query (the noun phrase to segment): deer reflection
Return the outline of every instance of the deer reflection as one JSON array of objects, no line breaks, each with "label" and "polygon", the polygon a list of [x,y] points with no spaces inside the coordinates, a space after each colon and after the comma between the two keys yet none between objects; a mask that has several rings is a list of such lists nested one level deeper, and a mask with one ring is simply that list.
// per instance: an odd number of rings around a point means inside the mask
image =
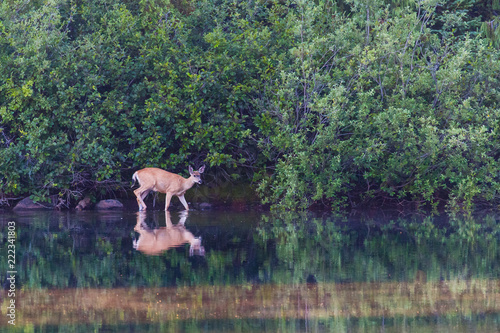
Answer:
[{"label": "deer reflection", "polygon": [[158,255],[167,250],[174,247],[179,247],[187,243],[190,243],[189,256],[196,255],[204,256],[205,250],[201,243],[201,237],[196,238],[190,231],[185,228],[184,224],[188,215],[187,211],[181,212],[180,219],[176,226],[171,223],[170,212],[166,211],[165,212],[166,227],[154,228],[148,227],[145,221],[146,219],[146,212],[141,211],[137,213],[137,223],[134,229],[139,235],[138,239],[133,241],[133,247],[137,250],[149,255]]}]

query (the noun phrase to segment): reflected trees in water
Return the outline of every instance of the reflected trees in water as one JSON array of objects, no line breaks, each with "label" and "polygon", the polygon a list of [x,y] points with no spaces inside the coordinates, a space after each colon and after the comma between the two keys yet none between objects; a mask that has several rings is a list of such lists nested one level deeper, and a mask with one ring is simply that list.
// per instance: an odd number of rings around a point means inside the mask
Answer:
[{"label": "reflected trees in water", "polygon": [[[290,213],[268,214],[191,212],[187,215],[151,211],[144,214],[118,212],[106,214],[43,213],[0,217],[0,224],[15,218],[18,226],[17,247],[20,296],[23,300],[22,325],[57,325],[57,320],[78,330],[96,322],[116,328],[141,326],[141,330],[196,326],[222,330],[226,327],[257,327],[263,330],[315,327],[319,329],[375,327],[383,322],[393,328],[421,325],[434,329],[443,323],[462,325],[466,321],[496,329],[500,314],[498,220],[495,215],[455,217],[366,218],[348,219]],[[190,255],[191,242],[166,247],[153,256],[134,249],[146,234],[175,228],[190,233],[193,238],[202,237],[206,255]],[[0,265],[6,265],[5,258],[0,257]]]}]

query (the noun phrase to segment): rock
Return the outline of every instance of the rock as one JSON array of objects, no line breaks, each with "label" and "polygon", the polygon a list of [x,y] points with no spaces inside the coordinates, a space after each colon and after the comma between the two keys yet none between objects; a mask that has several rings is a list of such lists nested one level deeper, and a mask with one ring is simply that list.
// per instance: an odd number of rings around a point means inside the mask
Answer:
[{"label": "rock", "polygon": [[123,205],[120,201],[112,199],[105,199],[107,200],[102,200],[97,203],[96,208],[99,210],[106,210],[119,209],[123,209]]},{"label": "rock", "polygon": [[204,202],[205,203],[200,203],[199,205],[199,209],[202,210],[208,210],[212,209],[212,204]]},{"label": "rock", "polygon": [[49,203],[37,203],[28,197],[23,199],[19,202],[17,204],[13,209],[16,210],[26,210],[45,209],[52,209],[53,207],[54,206]]},{"label": "rock", "polygon": [[85,199],[80,200],[78,204],[75,208],[75,209],[79,211],[87,209],[91,207],[92,203],[91,204],[91,199],[88,197],[83,198]]},{"label": "rock", "polygon": [[309,274],[306,280],[307,284],[317,284],[317,281],[314,275],[310,274]]}]

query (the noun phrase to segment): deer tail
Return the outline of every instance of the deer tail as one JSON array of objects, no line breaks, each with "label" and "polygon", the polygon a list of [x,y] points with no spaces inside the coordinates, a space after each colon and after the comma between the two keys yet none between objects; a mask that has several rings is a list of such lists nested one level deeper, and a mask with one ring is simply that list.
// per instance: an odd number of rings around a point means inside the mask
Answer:
[{"label": "deer tail", "polygon": [[138,181],[139,181],[138,178],[137,172],[135,172],[132,177],[133,182],[131,187],[135,187],[134,186],[137,180]]}]

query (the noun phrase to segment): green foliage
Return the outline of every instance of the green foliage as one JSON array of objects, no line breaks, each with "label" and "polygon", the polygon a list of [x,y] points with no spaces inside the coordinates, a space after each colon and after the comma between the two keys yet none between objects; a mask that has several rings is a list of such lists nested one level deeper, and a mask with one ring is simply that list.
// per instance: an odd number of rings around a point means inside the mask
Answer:
[{"label": "green foliage", "polygon": [[490,40],[490,44],[496,48],[500,48],[500,29],[498,28],[500,23],[500,18],[496,16],[496,18],[488,22],[484,22],[481,26],[481,31],[486,38]]},{"label": "green foliage", "polygon": [[[500,63],[498,55],[481,37],[473,37],[469,34],[455,35],[456,26],[464,27],[467,23],[457,16],[452,23],[442,25],[436,30],[436,7],[400,8],[392,14],[382,3],[370,2],[370,6],[354,1],[350,18],[337,16],[333,19],[307,2],[298,7],[299,23],[296,29],[297,43],[290,53],[295,62],[281,70],[281,76],[270,98],[278,130],[269,136],[268,155],[276,154],[276,174],[261,181],[260,193],[270,193],[266,200],[291,209],[308,207],[315,202],[330,203],[334,208],[346,203],[355,204],[369,200],[384,201],[410,201],[435,206],[443,199],[467,208],[478,202],[498,202],[499,179],[498,171],[498,71]],[[317,22],[323,22],[321,35],[315,31]]]},{"label": "green foliage", "polygon": [[[206,32],[204,49],[194,42],[200,37],[190,33],[200,25],[199,18],[217,7],[198,11],[190,17],[183,17],[166,2],[145,2],[125,4],[118,2],[78,2],[53,0],[28,9],[15,1],[2,4],[0,15],[2,19],[0,85],[2,147],[0,171],[1,193],[15,195],[32,192],[36,200],[55,193],[63,197],[80,196],[86,190],[116,191],[121,184],[122,173],[131,168],[154,166],[176,170],[185,168],[187,163],[200,164],[206,161],[211,166],[235,167],[255,158],[255,152],[247,154],[251,111],[249,107],[254,89],[258,88],[257,75],[264,71],[269,61],[261,59],[262,44],[267,43],[271,37],[269,32],[253,29],[226,37],[237,40],[242,48],[248,47],[255,53],[251,58],[235,46],[231,55],[212,44],[218,27],[214,23],[214,32]],[[252,35],[256,42],[247,46],[245,35]],[[246,68],[238,67],[243,57],[248,63]],[[239,59],[230,57],[240,52]]]},{"label": "green foliage", "polygon": [[452,207],[470,208],[479,203],[497,204],[499,199],[498,90],[499,57],[496,43],[497,1],[381,1],[350,0],[340,1],[248,2],[203,0],[199,2],[154,0],[140,1],[108,1],[48,0],[26,4],[16,0],[0,4],[0,192],[2,198],[29,194],[39,201],[56,194],[65,204],[86,192],[115,192],[127,183],[133,170],[150,165],[180,172],[189,164],[208,164],[212,173],[246,181],[255,180],[264,201],[286,208],[303,209],[316,204],[339,208],[375,200],[411,201],[434,206],[445,200]]}]

